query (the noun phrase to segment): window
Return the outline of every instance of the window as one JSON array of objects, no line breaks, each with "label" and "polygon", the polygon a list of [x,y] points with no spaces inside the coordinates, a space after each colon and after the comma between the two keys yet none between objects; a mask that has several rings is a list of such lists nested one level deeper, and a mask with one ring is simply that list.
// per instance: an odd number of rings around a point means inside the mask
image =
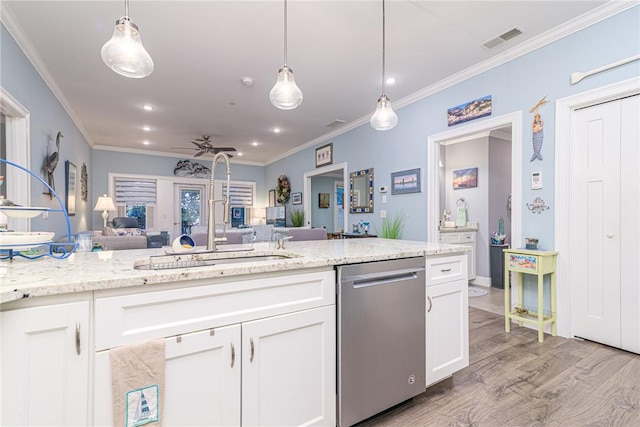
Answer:
[{"label": "window", "polygon": [[[255,183],[230,183],[230,206],[237,207],[253,207],[253,199],[255,191]],[[223,189],[223,194],[225,197],[227,193],[226,188],[226,183],[223,183],[222,187]]]},{"label": "window", "polygon": [[137,217],[139,228],[151,230],[155,228],[155,208],[157,204],[157,187],[156,180],[125,177],[115,177],[114,185],[115,189],[115,201],[117,212],[117,216]]}]

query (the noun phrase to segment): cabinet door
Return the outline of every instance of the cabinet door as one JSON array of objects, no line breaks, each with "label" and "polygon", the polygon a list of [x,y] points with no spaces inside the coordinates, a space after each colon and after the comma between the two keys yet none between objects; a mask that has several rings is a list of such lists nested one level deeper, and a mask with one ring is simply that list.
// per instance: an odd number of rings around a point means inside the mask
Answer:
[{"label": "cabinet door", "polygon": [[[162,421],[163,425],[186,426],[240,426],[240,387],[241,383],[240,324],[211,330],[206,330],[176,337],[167,338],[165,346],[166,363]],[[95,425],[116,425],[112,418],[112,402],[109,351],[103,351],[96,354],[95,365]]]},{"label": "cabinet door", "polygon": [[85,301],[71,303],[21,309],[1,313],[2,335],[2,425],[88,425],[88,405],[89,351],[88,347],[89,315],[89,303]]},{"label": "cabinet door", "polygon": [[426,344],[426,372],[427,386],[439,381],[444,378],[469,365],[468,336],[468,285],[466,280],[458,280],[451,282],[427,287]]},{"label": "cabinet door", "polygon": [[242,335],[243,344],[242,401],[242,424],[251,426],[270,425],[335,425],[335,408],[336,396],[335,377],[336,373],[335,336],[335,305],[268,318],[263,320],[244,323]]}]

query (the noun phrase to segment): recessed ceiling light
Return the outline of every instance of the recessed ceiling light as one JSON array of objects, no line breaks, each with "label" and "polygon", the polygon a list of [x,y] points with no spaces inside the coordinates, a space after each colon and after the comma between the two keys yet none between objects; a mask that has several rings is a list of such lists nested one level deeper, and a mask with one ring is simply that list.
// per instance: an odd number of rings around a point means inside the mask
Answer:
[{"label": "recessed ceiling light", "polygon": [[149,126],[145,126],[144,125],[143,130],[148,132],[152,130],[151,129]]},{"label": "recessed ceiling light", "polygon": [[396,83],[396,79],[393,77],[388,77],[386,80],[386,84],[392,85],[392,84]]},{"label": "recessed ceiling light", "polygon": [[147,104],[143,105],[143,109],[147,111],[152,111],[153,109],[154,108],[150,105]]},{"label": "recessed ceiling light", "polygon": [[250,87],[254,85],[254,79],[250,77],[243,77],[241,80],[242,84],[246,86]]},{"label": "recessed ceiling light", "polygon": [[150,145],[150,142],[148,140],[144,140],[143,143],[145,145]]},{"label": "recessed ceiling light", "polygon": [[257,146],[260,144],[256,141],[253,141],[251,145],[253,146]]},{"label": "recessed ceiling light", "polygon": [[273,127],[273,132],[276,133],[280,133],[281,131],[281,129],[277,127],[275,127],[274,129]]},{"label": "recessed ceiling light", "polygon": [[243,156],[243,153],[242,152],[238,152],[237,154],[239,157]]}]

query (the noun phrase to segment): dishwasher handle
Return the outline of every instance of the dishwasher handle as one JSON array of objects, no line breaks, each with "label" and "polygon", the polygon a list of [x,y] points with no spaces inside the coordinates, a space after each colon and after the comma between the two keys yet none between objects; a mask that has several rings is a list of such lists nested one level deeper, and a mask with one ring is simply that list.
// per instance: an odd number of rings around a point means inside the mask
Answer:
[{"label": "dishwasher handle", "polygon": [[374,277],[362,277],[361,280],[353,280],[353,288],[356,289],[387,284],[397,282],[417,279],[418,277],[416,270],[408,273],[403,272],[398,274],[394,274],[394,272],[389,273],[387,272],[383,277],[378,276]]}]

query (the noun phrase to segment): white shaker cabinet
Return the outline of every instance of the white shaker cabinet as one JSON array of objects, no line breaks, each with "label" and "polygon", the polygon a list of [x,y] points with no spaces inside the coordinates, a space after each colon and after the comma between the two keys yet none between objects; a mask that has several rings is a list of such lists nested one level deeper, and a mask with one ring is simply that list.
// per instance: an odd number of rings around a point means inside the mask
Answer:
[{"label": "white shaker cabinet", "polygon": [[[189,426],[198,425],[221,426],[240,426],[241,348],[241,329],[240,324],[192,333],[165,339],[165,375],[163,424],[171,426]],[[95,363],[95,425],[117,425],[112,416],[112,401],[110,363],[108,351],[101,351],[96,354]]]},{"label": "white shaker cabinet", "polygon": [[165,337],[165,391],[163,424],[184,426],[203,425],[211,426],[306,425],[335,425],[335,272],[331,270],[287,275],[268,275],[258,278],[225,283],[135,293],[119,291],[99,293],[96,300],[94,425],[115,425],[112,415],[112,405],[109,349],[134,342]]},{"label": "white shaker cabinet", "polygon": [[448,244],[465,245],[470,247],[471,251],[467,252],[468,262],[468,280],[470,281],[476,279],[476,255],[477,251],[476,246],[476,231],[463,231],[459,232],[439,232],[439,242]]},{"label": "white shaker cabinet", "polygon": [[335,425],[336,400],[335,395],[335,353],[336,349],[335,326],[335,305],[244,323],[242,327],[243,342],[242,351],[242,424],[246,426],[321,425]]},{"label": "white shaker cabinet", "polygon": [[466,278],[467,258],[464,254],[437,258],[427,258],[426,291],[427,298],[426,327],[426,383],[427,387],[447,377],[469,365],[468,293],[468,283]]},{"label": "white shaker cabinet", "polygon": [[22,425],[88,425],[89,359],[89,301],[80,301],[67,303],[7,310],[0,313],[2,336],[1,356],[2,382],[1,425],[9,426]]}]

